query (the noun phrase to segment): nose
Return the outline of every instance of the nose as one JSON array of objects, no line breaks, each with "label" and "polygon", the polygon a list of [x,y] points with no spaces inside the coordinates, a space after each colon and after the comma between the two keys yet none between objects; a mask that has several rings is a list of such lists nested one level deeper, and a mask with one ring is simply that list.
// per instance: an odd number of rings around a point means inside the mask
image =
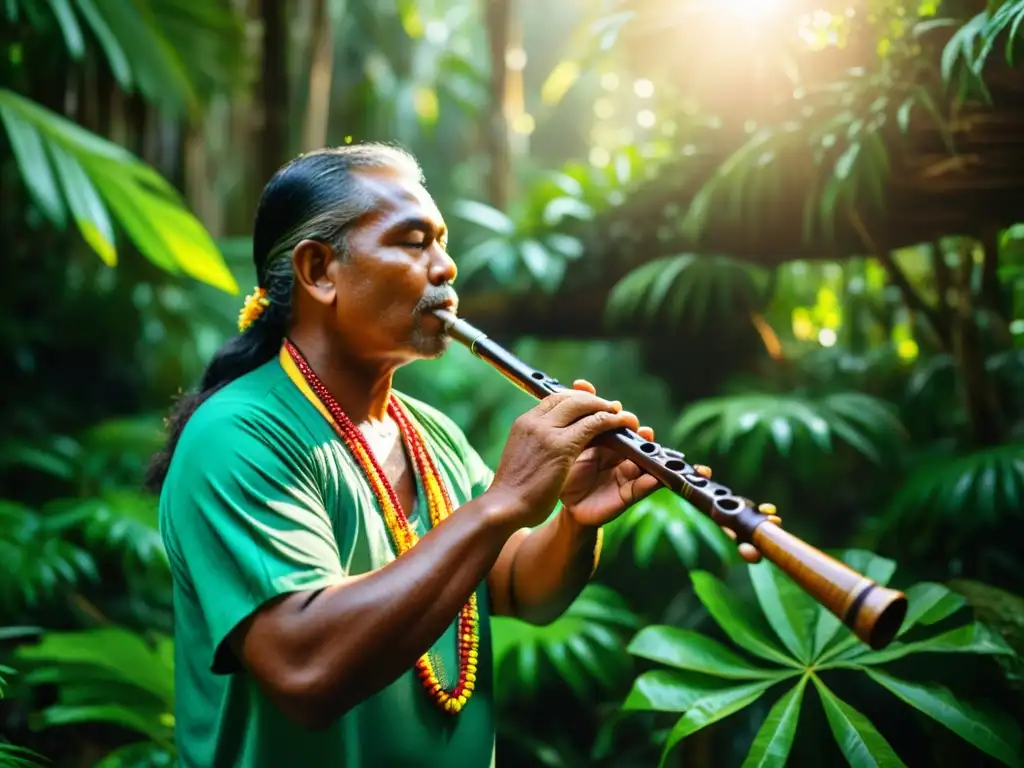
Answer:
[{"label": "nose", "polygon": [[454,261],[445,250],[439,245],[435,245],[431,250],[431,261],[429,269],[429,274],[430,282],[434,285],[441,285],[454,283],[457,277],[458,269]]}]

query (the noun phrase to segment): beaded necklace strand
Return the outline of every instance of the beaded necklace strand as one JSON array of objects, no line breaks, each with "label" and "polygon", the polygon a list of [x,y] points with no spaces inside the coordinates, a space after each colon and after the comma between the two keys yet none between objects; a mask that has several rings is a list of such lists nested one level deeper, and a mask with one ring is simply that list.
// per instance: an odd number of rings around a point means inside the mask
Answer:
[{"label": "beaded necklace strand", "polygon": [[[394,489],[382,470],[363,435],[343,411],[290,340],[286,339],[280,355],[281,364],[291,379],[329,422],[359,465],[374,490],[397,557],[409,551],[417,542],[419,538],[409,523]],[[472,695],[476,681],[479,645],[479,617],[475,591],[459,613],[457,633],[459,675],[453,688],[443,686],[429,651],[419,658],[415,666],[417,674],[428,693],[441,710],[454,714],[460,712]],[[422,483],[428,505],[431,523],[435,527],[452,513],[452,505],[444,484],[419,432],[395,396],[391,395],[388,405],[388,413],[398,424],[405,446],[412,456],[416,471]]]}]

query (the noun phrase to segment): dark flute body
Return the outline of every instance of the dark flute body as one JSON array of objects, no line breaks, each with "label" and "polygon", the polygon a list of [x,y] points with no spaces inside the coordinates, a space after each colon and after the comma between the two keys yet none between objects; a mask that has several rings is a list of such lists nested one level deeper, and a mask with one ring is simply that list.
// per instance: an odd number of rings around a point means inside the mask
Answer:
[{"label": "dark flute body", "polygon": [[[687,500],[717,524],[736,533],[737,541],[752,543],[765,558],[783,571],[799,586],[839,619],[861,640],[876,650],[888,645],[899,630],[908,609],[904,593],[882,586],[775,525],[749,500],[735,494],[727,487],[699,475],[680,453],[643,438],[631,430],[619,429],[605,434],[596,441],[633,461],[667,487]],[[446,324],[450,336],[470,349],[473,354],[496,369],[519,388],[540,400],[567,388],[543,372],[531,367],[466,321],[445,310],[437,310],[435,314]]]}]

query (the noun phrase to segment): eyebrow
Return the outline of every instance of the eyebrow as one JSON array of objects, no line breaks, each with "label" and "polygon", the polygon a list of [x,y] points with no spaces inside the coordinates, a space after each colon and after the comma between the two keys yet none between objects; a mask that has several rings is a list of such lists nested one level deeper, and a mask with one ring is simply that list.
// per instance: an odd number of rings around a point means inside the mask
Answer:
[{"label": "eyebrow", "polygon": [[411,230],[420,231],[428,235],[433,235],[438,239],[444,241],[448,233],[446,226],[442,223],[439,228],[435,223],[425,218],[416,216],[404,219],[389,227],[389,231],[398,231]]}]

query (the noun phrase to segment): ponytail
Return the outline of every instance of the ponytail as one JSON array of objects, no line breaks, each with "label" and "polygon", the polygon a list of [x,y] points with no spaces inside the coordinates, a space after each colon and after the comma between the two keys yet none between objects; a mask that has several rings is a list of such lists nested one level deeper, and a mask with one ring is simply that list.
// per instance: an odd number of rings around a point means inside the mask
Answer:
[{"label": "ponytail", "polygon": [[422,173],[416,160],[400,149],[380,144],[363,144],[323,150],[301,156],[278,171],[264,189],[257,210],[253,240],[253,255],[259,287],[267,298],[262,309],[240,333],[227,341],[214,355],[204,372],[198,390],[177,400],[167,420],[168,438],[166,446],[154,456],[146,472],[145,488],[158,494],[166,478],[175,449],[186,424],[199,407],[227,384],[271,361],[278,354],[291,325],[291,306],[294,277],[290,256],[295,246],[304,239],[316,240],[330,244],[339,258],[346,258],[345,234],[348,226],[372,208],[373,200],[352,177],[358,168],[395,168],[412,174],[421,182]]}]

